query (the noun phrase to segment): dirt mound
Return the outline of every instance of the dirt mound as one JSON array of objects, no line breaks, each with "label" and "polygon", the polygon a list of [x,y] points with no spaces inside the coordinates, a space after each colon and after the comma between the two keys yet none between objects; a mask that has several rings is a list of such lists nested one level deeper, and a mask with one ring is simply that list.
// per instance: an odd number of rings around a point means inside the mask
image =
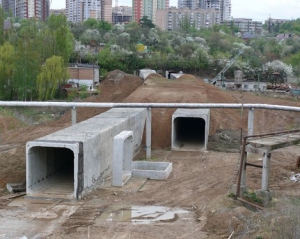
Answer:
[{"label": "dirt mound", "polygon": [[[182,103],[259,103],[299,106],[299,102],[285,99],[276,98],[268,98],[264,96],[254,95],[253,93],[225,91],[192,76],[182,79],[170,80],[163,78],[158,80],[152,78],[151,84],[145,85],[139,88],[126,99],[125,102]],[[233,131],[235,135],[231,140],[226,140],[222,134],[217,134],[213,139],[209,149],[213,150],[216,148],[223,149],[227,149],[234,152],[239,148],[240,136],[241,128],[244,134],[247,130],[247,123],[248,109],[225,109],[217,108],[210,110],[210,135],[214,135],[219,130],[218,132],[227,131]],[[278,111],[260,110],[255,110],[254,133],[259,133],[274,132],[280,130],[285,130],[284,126],[291,128],[298,127],[300,122],[298,113]],[[169,147],[171,144],[171,137],[172,115],[176,109],[152,109],[152,133],[153,141],[152,143],[153,147]]]},{"label": "dirt mound", "polygon": [[157,79],[165,78],[161,75],[156,73],[152,73],[150,74],[146,77],[146,80]]},{"label": "dirt mound", "polygon": [[178,78],[183,80],[186,79],[198,79],[194,76],[189,74],[183,74],[183,75]]},{"label": "dirt mound", "polygon": [[115,70],[110,72],[109,72],[105,80],[117,81],[121,81],[119,80],[123,79],[123,77],[127,75],[125,72],[119,70]]},{"label": "dirt mound", "polygon": [[[154,83],[150,85],[144,85],[138,89],[125,100],[125,102],[143,102],[166,103],[235,103],[234,97],[219,89],[193,77],[190,78],[171,80],[164,79],[160,80],[150,80]],[[169,147],[171,143],[171,136],[172,115],[176,109],[153,109],[152,114],[153,112],[152,122],[153,126],[152,131],[153,143],[153,147]],[[240,126],[240,122],[238,122],[239,116],[239,112],[236,110],[224,109],[226,110],[215,109],[211,109],[211,132],[213,133],[219,128],[224,129],[228,128],[237,130]]]}]

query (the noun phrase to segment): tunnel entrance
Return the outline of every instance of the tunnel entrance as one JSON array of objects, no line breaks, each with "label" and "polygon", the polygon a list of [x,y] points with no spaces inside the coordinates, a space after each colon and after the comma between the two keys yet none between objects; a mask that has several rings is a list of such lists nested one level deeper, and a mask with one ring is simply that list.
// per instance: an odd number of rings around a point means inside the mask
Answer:
[{"label": "tunnel entrance", "polygon": [[199,146],[200,147],[204,147],[205,141],[205,122],[203,119],[199,118],[193,118],[179,117],[174,120],[175,134],[175,143],[177,147],[195,147]]},{"label": "tunnel entrance", "polygon": [[197,110],[185,109],[179,109],[173,114],[172,121],[172,149],[174,150],[191,151],[206,150],[207,146],[208,135],[209,125],[209,110],[205,109],[203,110],[195,109]]},{"label": "tunnel entrance", "polygon": [[31,147],[28,152],[29,157],[28,162],[27,184],[27,188],[30,196],[42,197],[51,198],[59,198],[68,199],[74,197],[74,152],[68,148],[52,147],[42,147],[38,146],[36,147]]}]

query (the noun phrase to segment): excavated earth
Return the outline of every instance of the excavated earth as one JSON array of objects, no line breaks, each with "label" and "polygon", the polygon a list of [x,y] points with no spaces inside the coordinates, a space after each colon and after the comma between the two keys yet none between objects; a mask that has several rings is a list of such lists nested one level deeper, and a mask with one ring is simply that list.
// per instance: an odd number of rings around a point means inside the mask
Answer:
[{"label": "excavated earth", "polygon": [[[286,215],[278,213],[283,206],[290,209],[300,193],[300,183],[290,181],[291,174],[299,172],[296,161],[300,151],[299,146],[292,146],[272,152],[270,188],[274,196],[271,205],[262,212],[253,211],[229,197],[240,154],[241,135],[247,134],[247,109],[211,109],[209,144],[207,152],[180,152],[170,151],[171,137],[171,123],[172,115],[176,109],[152,109],[152,160],[173,162],[173,170],[167,181],[141,180],[132,180],[123,188],[110,187],[109,180],[78,202],[43,202],[20,198],[13,200],[0,200],[0,237],[8,235],[6,231],[1,231],[6,221],[16,223],[16,217],[19,223],[14,228],[15,232],[11,238],[19,238],[24,235],[30,238],[202,238],[228,238],[232,233],[232,238],[279,238],[278,225],[289,225]],[[300,106],[300,102],[288,96],[275,94],[259,95],[253,92],[224,91],[206,83],[191,75],[184,75],[178,80],[168,80],[154,74],[144,82],[139,78],[117,70],[109,73],[107,77],[101,84],[101,94],[89,97],[84,101],[91,102],[140,102],[175,103],[260,103],[280,105]],[[0,115],[1,144],[0,151],[0,196],[8,193],[5,188],[6,183],[26,182],[25,144],[29,141],[72,125],[70,109],[59,109],[59,119],[44,123],[29,125],[23,123],[11,115]],[[255,110],[254,133],[258,134],[299,128],[300,113],[283,111]],[[156,209],[145,217],[134,215],[133,211],[142,206],[146,211],[153,206],[163,206],[176,212],[169,218],[160,218]],[[255,190],[259,189],[261,184],[261,169],[249,168],[247,172],[247,184],[250,189]],[[77,121],[82,121],[103,112],[108,109],[80,108],[77,111]],[[260,164],[262,155],[251,155],[250,162]],[[145,159],[145,152],[143,147],[135,159]],[[54,110],[45,108],[40,111]]]}]

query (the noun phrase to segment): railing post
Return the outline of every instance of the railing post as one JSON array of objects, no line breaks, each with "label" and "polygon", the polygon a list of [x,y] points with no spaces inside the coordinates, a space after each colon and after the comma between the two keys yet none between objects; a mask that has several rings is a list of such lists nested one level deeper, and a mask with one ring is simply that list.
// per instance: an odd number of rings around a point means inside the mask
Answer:
[{"label": "railing post", "polygon": [[75,125],[77,122],[77,115],[76,108],[77,107],[73,106],[72,111],[72,125]]},{"label": "railing post", "polygon": [[248,136],[251,135],[255,134],[254,133],[254,110],[253,108],[249,108],[248,115]]},{"label": "railing post", "polygon": [[262,180],[262,191],[267,191],[269,190],[269,186],[270,170],[270,162],[271,154],[269,150],[265,151],[263,159],[263,163]]},{"label": "railing post", "polygon": [[152,128],[151,123],[152,117],[151,108],[147,108],[147,112],[146,125],[146,159],[150,159],[151,157],[151,126]]}]

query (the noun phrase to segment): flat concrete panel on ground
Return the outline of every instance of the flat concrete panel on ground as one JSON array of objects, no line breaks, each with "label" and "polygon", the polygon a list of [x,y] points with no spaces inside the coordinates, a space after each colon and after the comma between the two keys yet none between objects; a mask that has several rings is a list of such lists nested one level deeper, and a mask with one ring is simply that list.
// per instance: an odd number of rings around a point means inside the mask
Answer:
[{"label": "flat concrete panel on ground", "polygon": [[209,131],[210,119],[210,109],[177,109],[172,116],[172,135],[171,142],[172,150],[185,151],[206,151],[207,147]]},{"label": "flat concrete panel on ground", "polygon": [[[129,130],[133,132],[133,149],[135,153],[140,148],[147,113],[146,109],[140,108],[128,108],[124,109],[113,109],[87,120],[57,132],[27,143],[26,150],[26,166],[27,196],[58,198],[80,198],[92,187],[103,182],[103,180],[109,176],[112,170],[113,146],[113,138],[124,130]],[[63,192],[63,196],[59,195]],[[63,186],[60,189],[59,185]]]}]

